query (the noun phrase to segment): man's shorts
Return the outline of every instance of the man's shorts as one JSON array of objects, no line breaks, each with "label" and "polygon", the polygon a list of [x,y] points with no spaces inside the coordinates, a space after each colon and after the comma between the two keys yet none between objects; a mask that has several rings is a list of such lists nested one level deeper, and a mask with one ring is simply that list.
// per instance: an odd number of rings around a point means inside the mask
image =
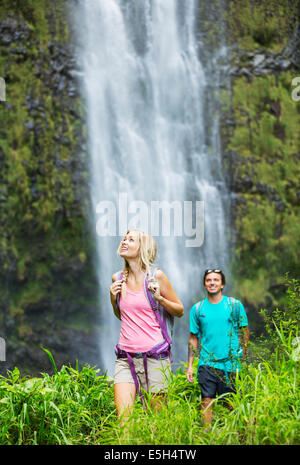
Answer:
[{"label": "man's shorts", "polygon": [[[168,358],[157,360],[153,358],[147,358],[148,382],[148,388],[147,390],[146,377],[144,367],[143,358],[133,358],[136,373],[140,386],[145,390],[149,392],[155,393],[167,390],[167,379],[170,367],[170,359]],[[134,383],[130,368],[129,363],[127,358],[118,358],[115,363],[114,384],[121,383]]]},{"label": "man's shorts", "polygon": [[200,365],[197,372],[198,381],[201,391],[202,397],[215,398],[216,394],[221,395],[227,393],[236,393],[235,386],[235,372],[227,372],[229,384],[228,386],[227,383],[226,376],[224,371],[216,368],[205,365]]}]

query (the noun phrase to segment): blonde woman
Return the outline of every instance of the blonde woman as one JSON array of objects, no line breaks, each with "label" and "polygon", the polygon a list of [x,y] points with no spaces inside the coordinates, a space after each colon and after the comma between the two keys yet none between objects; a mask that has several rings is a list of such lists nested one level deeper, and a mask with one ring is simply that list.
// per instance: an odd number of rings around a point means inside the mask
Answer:
[{"label": "blonde woman", "polygon": [[170,362],[171,333],[174,317],[181,317],[185,311],[166,275],[158,268],[151,277],[151,267],[156,259],[157,245],[152,236],[138,230],[129,230],[121,242],[117,252],[124,260],[124,266],[122,272],[113,273],[110,289],[111,301],[115,315],[121,320],[120,338],[116,348],[117,357],[114,376],[115,402],[118,416],[131,413],[137,391],[144,402],[141,386],[148,392],[157,393],[162,392],[165,388],[165,381],[164,372]]}]

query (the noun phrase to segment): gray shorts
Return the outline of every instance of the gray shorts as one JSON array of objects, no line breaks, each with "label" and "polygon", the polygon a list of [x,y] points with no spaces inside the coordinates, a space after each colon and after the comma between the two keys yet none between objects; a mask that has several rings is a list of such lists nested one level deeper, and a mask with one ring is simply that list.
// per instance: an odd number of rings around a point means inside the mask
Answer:
[{"label": "gray shorts", "polygon": [[[143,361],[143,358],[133,358],[136,374],[141,387],[148,392],[156,393],[167,389],[167,378],[170,371],[170,359],[168,358],[157,360],[153,358],[147,358],[148,380],[148,390],[146,383],[146,378]],[[127,358],[118,358],[115,363],[114,384],[121,383],[134,383],[129,364]]]}]

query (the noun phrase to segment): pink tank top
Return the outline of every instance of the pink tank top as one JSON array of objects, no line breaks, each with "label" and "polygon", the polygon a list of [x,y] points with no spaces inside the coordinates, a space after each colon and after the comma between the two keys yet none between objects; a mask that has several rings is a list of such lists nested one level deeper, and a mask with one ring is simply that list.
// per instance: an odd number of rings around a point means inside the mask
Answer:
[{"label": "pink tank top", "polygon": [[154,346],[160,343],[164,340],[154,312],[145,295],[144,288],[136,292],[131,291],[127,286],[125,299],[120,296],[119,304],[121,319],[121,328],[119,342],[120,348],[128,352],[145,352],[149,350]]}]

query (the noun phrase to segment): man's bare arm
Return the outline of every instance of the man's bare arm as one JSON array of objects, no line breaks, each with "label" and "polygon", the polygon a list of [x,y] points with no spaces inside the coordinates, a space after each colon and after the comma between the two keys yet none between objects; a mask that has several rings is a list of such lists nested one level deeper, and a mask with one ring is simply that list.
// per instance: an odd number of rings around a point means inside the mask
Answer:
[{"label": "man's bare arm", "polygon": [[247,326],[241,328],[242,332],[242,339],[241,343],[243,351],[242,363],[244,361],[247,353],[248,345],[250,337],[250,334],[249,327]]},{"label": "man's bare arm", "polygon": [[188,344],[188,366],[186,374],[187,378],[189,382],[193,382],[193,362],[198,350],[198,337],[194,334],[190,333],[190,336]]}]

